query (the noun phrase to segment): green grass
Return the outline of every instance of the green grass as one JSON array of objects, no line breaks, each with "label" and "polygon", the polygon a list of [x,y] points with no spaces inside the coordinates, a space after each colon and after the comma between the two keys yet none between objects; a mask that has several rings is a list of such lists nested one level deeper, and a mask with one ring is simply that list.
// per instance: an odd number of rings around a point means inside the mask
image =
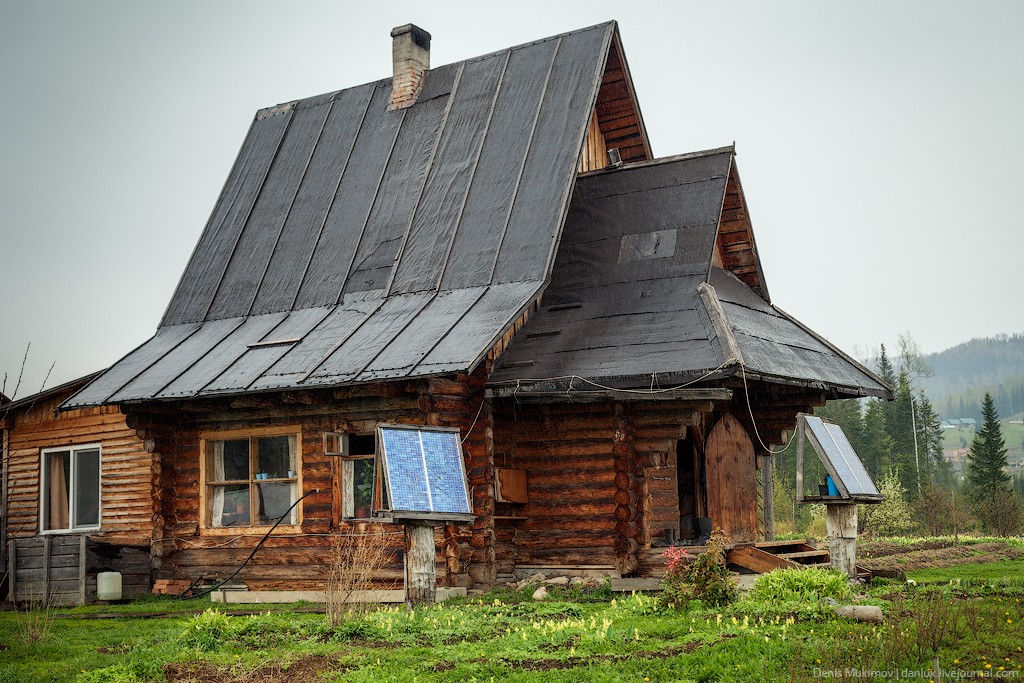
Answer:
[{"label": "green grass", "polygon": [[[219,671],[227,680],[289,667],[325,669],[324,681],[815,681],[814,672],[852,667],[883,671],[921,670],[931,659],[924,637],[943,619],[955,625],[938,639],[940,663],[948,669],[979,671],[988,663],[1018,673],[1023,667],[1024,580],[982,581],[967,577],[961,565],[959,584],[918,588],[897,582],[880,582],[850,601],[881,606],[887,615],[883,626],[839,620],[819,598],[837,589],[822,577],[805,581],[782,577],[774,582],[788,587],[793,600],[747,598],[719,610],[693,605],[688,612],[662,609],[654,596],[553,590],[554,601],[533,602],[526,591],[508,590],[409,612],[397,606],[356,616],[332,630],[323,614],[289,613],[286,605],[251,616],[227,616],[217,612],[192,613],[209,602],[146,600],[130,605],[56,610],[49,632],[39,643],[25,643],[16,613],[0,612],[0,677],[0,681],[76,681],[80,683],[162,681],[164,665],[191,668],[199,681]],[[89,619],[89,613],[121,610],[125,618]],[[129,616],[162,608],[174,613],[157,619]],[[1004,564],[1004,570],[1021,576],[1021,561]]]},{"label": "green grass", "polygon": [[954,580],[984,580],[1009,578],[1018,580],[1024,588],[1024,560],[1006,560],[1000,562],[977,564],[960,564],[942,568],[931,568],[906,571],[907,577],[919,582],[942,582]]}]

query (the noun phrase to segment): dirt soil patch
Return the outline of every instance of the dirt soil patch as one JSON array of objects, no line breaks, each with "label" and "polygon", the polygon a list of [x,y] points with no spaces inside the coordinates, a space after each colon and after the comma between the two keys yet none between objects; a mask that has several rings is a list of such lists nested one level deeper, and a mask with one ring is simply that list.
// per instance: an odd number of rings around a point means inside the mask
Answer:
[{"label": "dirt soil patch", "polygon": [[326,657],[318,655],[310,655],[289,664],[271,663],[248,672],[239,671],[196,662],[165,664],[163,669],[168,681],[174,683],[318,683],[323,680],[317,675],[323,672],[333,672],[344,671],[349,669]]},{"label": "dirt soil patch", "polygon": [[943,568],[961,564],[977,564],[1019,559],[1024,557],[1024,551],[1002,542],[992,542],[969,544],[957,544],[951,541],[927,541],[906,545],[882,541],[869,541],[858,544],[858,563],[868,569],[902,570],[906,571],[931,568]]}]

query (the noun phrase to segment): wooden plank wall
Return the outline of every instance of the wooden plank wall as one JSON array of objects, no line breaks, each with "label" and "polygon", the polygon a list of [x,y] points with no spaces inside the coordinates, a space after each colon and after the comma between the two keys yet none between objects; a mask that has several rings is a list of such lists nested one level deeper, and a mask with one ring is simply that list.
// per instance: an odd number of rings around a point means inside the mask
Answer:
[{"label": "wooden plank wall", "polygon": [[238,530],[205,530],[200,527],[199,432],[277,426],[300,426],[302,433],[301,493],[312,493],[302,502],[300,527],[280,527],[235,579],[254,589],[289,589],[322,590],[338,535],[387,533],[394,553],[391,562],[375,577],[378,588],[401,588],[403,575],[402,526],[367,522],[335,522],[332,487],[339,460],[323,454],[324,431],[372,432],[380,422],[461,427],[464,437],[476,417],[476,424],[463,446],[477,517],[473,524],[440,526],[437,530],[439,584],[450,586],[485,586],[493,581],[493,467],[489,454],[489,411],[482,408],[482,373],[450,380],[437,379],[387,383],[337,389],[229,399],[195,401],[152,412],[131,414],[130,421],[154,439],[160,463],[159,487],[155,493],[163,516],[160,542],[155,544],[157,578],[216,579],[227,577],[245,560],[267,529]]},{"label": "wooden plank wall", "polygon": [[605,141],[598,122],[598,118],[596,112],[592,115],[580,160],[578,171],[583,172],[605,168],[609,163]]},{"label": "wooden plank wall", "polygon": [[124,416],[116,406],[84,409],[55,414],[56,407],[67,397],[62,395],[39,403],[7,418],[10,425],[7,491],[8,539],[31,537],[38,533],[40,525],[40,454],[42,449],[99,443],[101,447],[101,529],[90,533],[95,535],[130,537],[134,540],[152,538],[154,506],[150,497],[153,475],[153,461],[146,444],[133,429],[127,427]]},{"label": "wooden plank wall", "polygon": [[742,188],[734,163],[730,170],[720,221],[715,253],[716,265],[729,271],[756,292],[761,293],[762,282],[758,267],[757,255],[750,218],[748,213]]},{"label": "wooden plank wall", "polygon": [[115,571],[122,573],[122,593],[126,598],[147,594],[150,589],[150,555],[147,549],[116,547],[90,541],[84,534],[59,534],[9,540],[8,553],[9,573],[13,578],[9,585],[10,591],[8,598],[17,602],[41,602],[52,605],[79,605],[94,602],[97,588],[97,576],[98,572]]}]

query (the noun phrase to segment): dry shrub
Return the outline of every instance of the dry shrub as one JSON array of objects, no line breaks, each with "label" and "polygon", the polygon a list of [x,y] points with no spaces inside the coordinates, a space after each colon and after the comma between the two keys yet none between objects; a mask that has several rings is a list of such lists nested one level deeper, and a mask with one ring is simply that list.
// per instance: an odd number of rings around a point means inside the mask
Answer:
[{"label": "dry shrub", "polygon": [[25,645],[30,645],[47,640],[52,625],[55,617],[53,598],[52,594],[47,600],[39,599],[27,601],[22,610],[16,606],[16,620],[18,632]]},{"label": "dry shrub", "polygon": [[336,535],[332,553],[331,566],[328,576],[326,588],[326,611],[330,625],[335,628],[349,616],[368,607],[368,603],[355,601],[359,591],[369,590],[372,586],[374,578],[391,559],[393,553],[388,546],[388,535],[379,529],[361,534]]}]

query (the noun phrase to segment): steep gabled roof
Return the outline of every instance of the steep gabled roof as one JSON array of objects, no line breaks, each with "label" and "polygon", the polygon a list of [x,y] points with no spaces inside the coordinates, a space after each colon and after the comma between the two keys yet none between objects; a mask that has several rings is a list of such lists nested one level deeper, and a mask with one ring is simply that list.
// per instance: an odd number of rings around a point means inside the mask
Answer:
[{"label": "steep gabled roof", "polygon": [[[607,104],[601,121],[628,149],[628,158],[647,158],[649,148],[618,41],[616,24],[611,22],[431,70],[415,106],[388,112],[391,79],[262,110],[256,115],[234,166],[156,334],[63,406],[67,407],[330,385],[471,370],[544,288],[565,217],[582,145],[596,102]],[[606,62],[617,67],[604,79]]]},{"label": "steep gabled roof", "polygon": [[[745,373],[748,377],[830,390],[836,395],[889,396],[889,390],[877,377],[769,302],[749,222],[743,206],[742,228],[730,197],[740,191],[731,147],[586,174],[579,178],[544,304],[499,360],[488,386],[513,389],[522,395],[605,386],[620,388],[651,388]],[[727,258],[722,247],[742,244],[729,253],[743,257]],[[742,229],[744,238],[723,240],[723,235],[739,235]]]}]

